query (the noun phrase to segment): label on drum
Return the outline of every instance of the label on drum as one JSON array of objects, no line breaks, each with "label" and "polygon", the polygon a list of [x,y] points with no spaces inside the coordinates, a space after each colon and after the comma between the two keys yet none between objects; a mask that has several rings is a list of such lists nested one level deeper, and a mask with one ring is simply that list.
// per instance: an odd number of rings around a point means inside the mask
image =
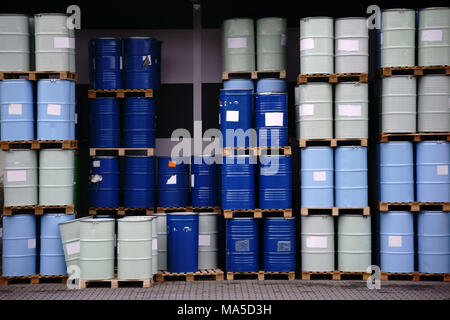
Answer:
[{"label": "label on drum", "polygon": [[22,104],[9,104],[8,109],[8,114],[11,115],[22,115]]},{"label": "label on drum", "polygon": [[327,241],[327,237],[325,236],[308,236],[306,239],[306,246],[307,248],[322,249],[326,249],[328,248]]},{"label": "label on drum", "polygon": [[27,174],[26,170],[10,170],[12,171],[7,171],[7,181],[10,182],[25,182],[27,179]]},{"label": "label on drum", "polygon": [[283,125],[283,113],[278,112],[274,112],[272,113],[265,113],[265,125],[268,126],[273,126],[282,127]]},{"label": "label on drum", "polygon": [[326,171],[316,171],[314,172],[313,173],[313,180],[316,181],[327,181],[326,175]]},{"label": "label on drum", "polygon": [[352,117],[361,116],[361,105],[339,105],[338,108],[340,117],[341,116],[348,116]]},{"label": "label on drum", "polygon": [[247,48],[247,38],[245,37],[235,37],[233,38],[228,38],[228,48],[230,49]]},{"label": "label on drum", "polygon": [[291,241],[278,241],[277,244],[277,252],[287,252],[291,251]]},{"label": "label on drum", "polygon": [[443,34],[442,30],[423,30],[421,34],[421,41],[424,42],[433,42],[442,41],[443,39]]},{"label": "label on drum", "polygon": [[54,37],[53,40],[54,48],[57,49],[74,49],[75,47],[75,40],[74,38],[64,37]]},{"label": "label on drum", "polygon": [[310,116],[314,115],[314,104],[304,104],[300,105],[300,116]]},{"label": "label on drum", "polygon": [[229,122],[239,122],[239,111],[227,111],[226,114],[226,121]]},{"label": "label on drum", "polygon": [[178,176],[174,175],[172,176],[167,180],[166,184],[168,185],[172,185],[177,184],[177,177]]},{"label": "label on drum", "polygon": [[211,236],[209,235],[199,235],[199,246],[210,246],[211,242]]},{"label": "label on drum", "polygon": [[146,56],[142,56],[143,65],[144,67],[150,65],[152,65],[151,60],[151,55],[144,55]]},{"label": "label on drum", "polygon": [[191,187],[194,188],[195,175],[193,173],[191,176]]},{"label": "label on drum", "polygon": [[388,246],[391,247],[402,247],[402,236],[389,236],[388,239]]},{"label": "label on drum", "polygon": [[351,52],[359,51],[359,41],[357,40],[338,40],[338,51],[342,51]]},{"label": "label on drum", "polygon": [[235,242],[235,251],[240,252],[246,252],[250,251],[250,241],[248,240],[239,240]]},{"label": "label on drum", "polygon": [[28,239],[28,249],[35,249],[36,247],[36,239]]},{"label": "label on drum", "polygon": [[308,38],[300,40],[300,51],[308,50],[313,49],[314,49],[314,39],[310,38]]},{"label": "label on drum", "polygon": [[152,250],[158,250],[158,239],[154,238],[153,240],[152,238]]},{"label": "label on drum", "polygon": [[281,46],[286,46],[287,41],[287,37],[286,34],[281,34],[280,43]]},{"label": "label on drum", "polygon": [[80,252],[80,241],[75,241],[66,244],[66,251],[68,255],[79,254]]},{"label": "label on drum", "polygon": [[47,107],[47,115],[51,115],[60,116],[61,114],[61,105],[57,104],[48,104]]},{"label": "label on drum", "polygon": [[101,160],[96,160],[94,161],[93,162],[93,167],[100,167],[101,166],[100,161]]},{"label": "label on drum", "polygon": [[446,165],[438,165],[437,168],[437,175],[448,175],[448,166]]}]

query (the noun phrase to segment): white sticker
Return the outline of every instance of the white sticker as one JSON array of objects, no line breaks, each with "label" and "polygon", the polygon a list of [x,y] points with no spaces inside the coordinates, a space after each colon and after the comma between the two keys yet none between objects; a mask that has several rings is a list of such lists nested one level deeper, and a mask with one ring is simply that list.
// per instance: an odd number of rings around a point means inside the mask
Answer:
[{"label": "white sticker", "polygon": [[442,30],[423,30],[421,36],[421,41],[426,42],[433,42],[442,41],[443,39],[443,34]]},{"label": "white sticker", "polygon": [[22,115],[22,104],[9,104],[8,109],[8,114],[11,115]]},{"label": "white sticker", "polygon": [[194,188],[194,184],[195,176],[193,173],[191,176],[191,187]]},{"label": "white sticker", "polygon": [[10,170],[12,171],[7,171],[7,181],[10,182],[23,182],[27,180],[27,174],[26,170]]},{"label": "white sticker", "polygon": [[199,235],[199,246],[210,246],[211,240],[211,239],[210,235]]},{"label": "white sticker", "polygon": [[151,55],[144,55],[146,56],[142,56],[143,66],[145,66],[152,65],[151,60]]},{"label": "white sticker", "polygon": [[[64,37],[54,37],[54,48],[57,49],[66,49],[73,48],[75,47],[75,43],[74,38]],[[73,41],[71,40],[72,38],[73,40]]]},{"label": "white sticker", "polygon": [[93,167],[100,167],[101,165],[100,164],[100,160],[95,160],[97,161],[93,161]]},{"label": "white sticker", "polygon": [[306,247],[308,248],[325,249],[328,247],[327,244],[327,237],[323,236],[308,236],[306,239]]},{"label": "white sticker", "polygon": [[402,236],[389,236],[388,241],[388,246],[391,247],[402,247]]},{"label": "white sticker", "polygon": [[177,177],[178,176],[174,175],[172,176],[167,180],[166,184],[169,185],[177,184]]},{"label": "white sticker", "polygon": [[438,165],[437,168],[437,175],[448,175],[448,166],[446,165]]},{"label": "white sticker", "polygon": [[380,33],[380,45],[383,45],[384,39],[383,33]]},{"label": "white sticker", "polygon": [[75,241],[66,244],[66,251],[68,255],[71,255],[80,253],[80,241]]},{"label": "white sticker", "polygon": [[314,49],[314,39],[310,38],[305,39],[301,40],[300,41],[300,51],[302,51],[307,50]]},{"label": "white sticker", "polygon": [[60,116],[61,114],[61,105],[57,104],[48,104],[47,107],[47,115],[51,115]]},{"label": "white sticker", "polygon": [[339,105],[338,108],[340,117],[341,116],[351,116],[355,117],[357,116],[361,116],[361,105]]},{"label": "white sticker", "polygon": [[158,250],[158,239],[152,239],[152,250]]},{"label": "white sticker", "polygon": [[228,48],[233,49],[243,48],[247,48],[247,38],[245,37],[236,37],[232,38],[228,38]]},{"label": "white sticker", "polygon": [[28,249],[35,249],[36,247],[36,239],[28,239]]},{"label": "white sticker", "polygon": [[285,46],[286,46],[287,41],[287,37],[286,34],[281,34],[280,45]]},{"label": "white sticker", "polygon": [[316,171],[314,172],[313,173],[313,180],[316,181],[327,181],[326,175],[326,171]]},{"label": "white sticker", "polygon": [[304,104],[300,105],[300,116],[309,116],[314,115],[314,104]]},{"label": "white sticker", "polygon": [[239,111],[227,111],[226,114],[226,121],[229,122],[239,122]]},{"label": "white sticker", "polygon": [[78,115],[79,114],[75,113],[75,124],[78,124]]},{"label": "white sticker", "polygon": [[338,51],[343,51],[350,52],[359,51],[359,41],[357,40],[338,40]]},{"label": "white sticker", "polygon": [[123,58],[124,57],[120,56],[120,70],[123,70]]},{"label": "white sticker", "polygon": [[278,112],[274,112],[272,113],[265,113],[265,125],[268,126],[273,126],[282,127],[283,125],[283,113]]}]

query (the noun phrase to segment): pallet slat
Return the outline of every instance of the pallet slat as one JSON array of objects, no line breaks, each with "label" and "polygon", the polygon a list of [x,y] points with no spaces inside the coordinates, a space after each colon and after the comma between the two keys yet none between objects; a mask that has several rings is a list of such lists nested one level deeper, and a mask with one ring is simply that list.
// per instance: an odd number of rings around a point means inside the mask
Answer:
[{"label": "pallet slat", "polygon": [[246,71],[226,72],[222,72],[222,80],[239,79],[254,79],[252,80],[267,78],[271,78],[286,79],[286,70],[271,70],[267,71]]},{"label": "pallet slat", "polygon": [[51,210],[53,214],[54,213],[58,213],[54,211],[61,211],[61,213],[70,214],[74,213],[74,205],[64,206],[43,206],[38,205],[34,206],[12,206],[4,207],[3,210],[3,215],[8,216],[13,215],[11,214],[30,213],[31,210],[33,214],[38,215],[43,215],[47,210]]},{"label": "pallet slat", "polygon": [[38,80],[49,79],[69,80],[76,81],[79,79],[77,73],[66,71],[29,71],[27,72],[0,72],[0,80],[19,79],[24,79],[32,81]]},{"label": "pallet slat", "polygon": [[158,271],[156,278],[156,282],[161,283],[168,279],[164,278],[179,278],[183,281],[194,282],[196,278],[198,280],[205,280],[212,277],[215,278],[215,281],[224,281],[224,272],[219,269],[203,269],[196,272],[188,273],[170,273],[167,271]]},{"label": "pallet slat", "polygon": [[157,209],[157,213],[162,213],[179,212],[192,212],[193,210],[194,209],[190,206],[186,207],[158,207]]},{"label": "pallet slat", "polygon": [[93,99],[97,98],[98,97],[113,97],[117,98],[134,97],[140,97],[151,98],[154,96],[153,93],[153,89],[119,89],[99,90],[95,90],[91,89],[89,90],[88,91],[88,98]]},{"label": "pallet slat", "polygon": [[0,276],[0,285],[20,284],[21,283],[26,282],[24,283],[29,284],[52,283],[61,283],[65,284],[67,281],[68,277],[67,275],[55,276],[33,275],[31,276],[22,276],[12,277],[4,276]]},{"label": "pallet slat", "polygon": [[89,151],[89,155],[94,157],[97,156],[131,156],[136,155],[147,156],[149,157],[154,156],[154,148],[90,148]]},{"label": "pallet slat", "polygon": [[127,285],[139,283],[139,287],[145,288],[149,288],[153,282],[153,278],[150,278],[146,279],[129,279],[131,280],[125,279],[120,279],[98,280],[80,280],[80,289],[85,289],[89,287],[90,286],[109,284],[110,289],[111,288],[119,288],[120,283],[121,284],[129,284]]},{"label": "pallet slat", "polygon": [[299,74],[297,78],[297,85],[304,84],[309,82],[316,81],[334,83],[349,81],[368,82],[368,73],[343,73],[337,74],[331,73],[333,74],[318,73],[320,74]]},{"label": "pallet slat", "polygon": [[377,207],[380,212],[397,211],[401,210],[414,212],[425,211],[442,211],[446,212],[450,211],[450,202],[410,202],[406,203],[400,202],[378,202]]},{"label": "pallet slat", "polygon": [[446,65],[439,66],[422,66],[400,67],[384,67],[380,69],[378,73],[382,77],[389,77],[393,75],[403,75],[422,76],[425,74],[441,74],[450,75],[450,66]]},{"label": "pallet slat", "polygon": [[153,208],[130,208],[120,207],[116,208],[110,207],[90,207],[89,210],[89,215],[95,215],[107,213],[116,214],[120,216],[123,216],[131,214],[144,214],[148,216],[149,216],[155,213]]},{"label": "pallet slat", "polygon": [[78,149],[78,140],[50,140],[46,141],[42,140],[30,140],[28,141],[2,141],[0,142],[2,150],[19,149],[46,149],[50,148],[67,150],[65,149]]},{"label": "pallet slat", "polygon": [[435,140],[439,140],[450,141],[450,133],[446,132],[431,132],[423,133],[420,132],[416,133],[381,133],[378,137],[378,142],[401,141],[411,141],[415,142]]},{"label": "pallet slat", "polygon": [[368,145],[368,139],[364,138],[360,139],[336,139],[332,138],[334,139],[302,139],[298,140],[299,144],[299,147],[302,148],[313,146],[326,146],[330,147],[347,146],[358,146],[367,147]]},{"label": "pallet slat", "polygon": [[338,216],[341,214],[355,214],[367,216],[370,215],[370,207],[350,208],[333,207],[327,208],[313,208],[301,207],[301,215],[303,216],[307,216],[313,214],[330,214],[333,216]]}]

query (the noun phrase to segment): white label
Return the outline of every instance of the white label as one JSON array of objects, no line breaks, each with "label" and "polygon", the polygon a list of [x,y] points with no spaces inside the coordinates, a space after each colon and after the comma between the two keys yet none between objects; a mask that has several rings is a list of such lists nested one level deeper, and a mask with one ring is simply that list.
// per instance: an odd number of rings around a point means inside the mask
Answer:
[{"label": "white label", "polygon": [[195,177],[193,173],[191,176],[191,187],[194,188],[194,185]]},{"label": "white label", "polygon": [[120,70],[123,70],[123,58],[124,57],[120,56]]},{"label": "white label", "polygon": [[36,239],[28,239],[28,249],[35,249],[36,247]]},{"label": "white label", "polygon": [[51,115],[60,116],[61,114],[61,105],[57,104],[48,104],[47,107],[47,115]]},{"label": "white label", "polygon": [[306,240],[306,247],[308,248],[325,249],[328,247],[327,244],[327,237],[321,236],[308,236]]},{"label": "white label", "polygon": [[339,105],[338,108],[340,117],[341,116],[351,116],[355,117],[357,116],[361,116],[361,105]]},{"label": "white label", "polygon": [[291,251],[291,241],[278,241],[277,244],[277,252],[287,252]]},{"label": "white label", "polygon": [[12,171],[7,171],[7,181],[10,182],[23,182],[27,180],[27,174],[26,170],[10,170]]},{"label": "white label", "polygon": [[158,239],[153,239],[152,242],[152,249],[153,251],[158,250]]},{"label": "white label", "polygon": [[389,236],[388,241],[388,246],[391,247],[402,247],[402,236]]},{"label": "white label", "polygon": [[169,185],[177,184],[177,177],[178,176],[174,175],[172,176],[167,180],[166,184]]},{"label": "white label", "polygon": [[384,39],[383,33],[380,33],[380,44],[383,45]]},{"label": "white label", "polygon": [[357,40],[338,40],[338,49],[339,51],[343,51],[350,52],[359,51],[359,41]]},{"label": "white label", "polygon": [[65,49],[74,48],[74,39],[73,41],[69,40],[74,38],[64,37],[54,37],[54,48],[57,49]]},{"label": "white label", "polygon": [[280,45],[285,46],[286,46],[287,40],[287,36],[285,34],[281,34]]},{"label": "white label", "polygon": [[226,114],[226,121],[229,122],[239,122],[239,111],[227,111]]},{"label": "white label", "polygon": [[443,39],[443,34],[442,30],[423,30],[421,36],[421,41],[426,42],[431,42],[442,41]]},{"label": "white label", "polygon": [[211,238],[210,235],[199,235],[199,246],[210,246],[211,240],[210,242]]},{"label": "white label", "polygon": [[73,241],[75,242],[67,243],[66,246],[66,251],[68,255],[71,255],[80,253],[80,241]]},{"label": "white label", "polygon": [[232,49],[245,48],[247,47],[247,38],[243,37],[237,37],[233,38],[228,38],[228,48]]},{"label": "white label", "polygon": [[151,60],[151,55],[144,55],[146,56],[142,56],[143,66],[145,66],[152,65]]},{"label": "white label", "polygon": [[448,166],[446,165],[438,165],[437,168],[437,175],[448,175]]},{"label": "white label", "polygon": [[11,115],[22,115],[22,104],[9,104],[8,109],[8,114]]},{"label": "white label", "polygon": [[282,127],[283,125],[283,113],[275,112],[273,113],[265,113],[265,125],[268,126],[273,126]]},{"label": "white label", "polygon": [[309,116],[314,115],[314,104],[304,104],[300,105],[300,116]]},{"label": "white label", "polygon": [[313,180],[316,181],[327,181],[326,174],[326,172],[324,171],[317,171],[313,172]]},{"label": "white label", "polygon": [[302,51],[307,50],[314,49],[314,39],[310,38],[305,39],[301,40],[300,41],[300,51]]},{"label": "white label", "polygon": [[95,160],[97,161],[93,161],[93,167],[100,167],[101,165],[100,164],[100,160]]}]

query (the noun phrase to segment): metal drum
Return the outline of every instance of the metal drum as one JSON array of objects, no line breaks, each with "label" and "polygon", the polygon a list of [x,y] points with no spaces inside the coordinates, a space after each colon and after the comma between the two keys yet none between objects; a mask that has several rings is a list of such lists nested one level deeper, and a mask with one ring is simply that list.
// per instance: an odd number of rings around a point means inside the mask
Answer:
[{"label": "metal drum", "polygon": [[124,189],[124,206],[127,208],[154,208],[155,204],[155,190],[156,176],[155,169],[156,169],[154,157],[140,156],[126,156],[125,159],[124,184],[123,191]]},{"label": "metal drum", "polygon": [[341,139],[356,138],[368,138],[369,100],[368,84],[366,83],[354,82],[336,83],[335,94],[335,102],[336,106],[335,111],[335,138]]},{"label": "metal drum", "polygon": [[74,150],[67,150],[48,149],[39,151],[39,205],[73,205],[74,203],[73,199],[74,167]]},{"label": "metal drum", "polygon": [[281,147],[288,146],[288,93],[262,93],[255,95],[255,126],[258,136],[258,146],[263,147]]},{"label": "metal drum", "polygon": [[158,190],[158,207],[185,207],[189,205],[189,168],[186,159],[180,158],[173,159],[170,157],[158,157],[158,176],[157,180]]},{"label": "metal drum", "polygon": [[73,186],[73,193],[74,205],[76,209],[79,208],[80,204],[80,189],[78,186],[80,182],[79,180],[80,172],[80,167],[79,162],[80,164],[80,158],[79,154],[74,154],[74,167]]},{"label": "metal drum", "polygon": [[88,219],[80,221],[80,270],[81,272],[80,279],[85,280],[105,280],[114,278],[115,234],[115,219],[107,218],[100,218],[96,219]]},{"label": "metal drum", "polygon": [[296,263],[296,237],[295,218],[278,218],[268,217],[263,220],[263,246],[262,251],[263,255],[262,262],[263,260],[262,269],[267,272],[291,272],[295,271]]},{"label": "metal drum", "polygon": [[151,217],[137,216],[129,216],[117,220],[118,227],[117,240],[117,262],[118,266],[117,271],[117,275],[118,279],[148,279],[152,277],[152,257],[151,253],[152,249],[152,228]]},{"label": "metal drum", "polygon": [[52,13],[34,14],[35,30],[35,43],[36,71],[71,71],[71,57],[74,53],[73,49],[75,49],[75,39],[69,35],[71,35],[67,26],[68,14]]},{"label": "metal drum", "polygon": [[130,37],[123,40],[124,48],[124,89],[153,89],[155,84],[154,85],[155,61],[155,56],[154,52],[155,46],[155,40],[149,37]]},{"label": "metal drum", "polygon": [[192,207],[214,207],[219,205],[220,201],[220,191],[219,193],[220,185],[220,170],[219,165],[214,162],[216,160],[211,156],[204,155],[200,156],[192,156],[191,173],[192,203]]},{"label": "metal drum", "polygon": [[233,79],[231,80],[227,80],[223,81],[223,88],[226,89],[242,89],[251,90],[253,95],[254,91],[254,85],[253,80],[247,79]]},{"label": "metal drum", "polygon": [[338,241],[337,245],[338,261],[338,270],[345,272],[366,272],[367,268],[371,265],[371,216],[353,215],[344,215],[346,214],[338,216]]},{"label": "metal drum", "polygon": [[122,88],[122,43],[121,39],[113,38],[97,38],[89,41],[90,50],[91,76],[91,87],[97,90],[114,89],[118,89]]},{"label": "metal drum", "polygon": [[255,272],[259,271],[259,219],[247,218],[234,218],[230,219],[226,219],[226,271],[231,272]]},{"label": "metal drum", "polygon": [[124,136],[124,148],[155,148],[155,106],[153,98],[125,98],[123,115],[124,119],[124,126],[123,130]]},{"label": "metal drum", "polygon": [[310,74],[321,73],[332,74],[334,71],[334,41],[333,18],[327,17],[311,17],[300,19],[300,74]]},{"label": "metal drum", "polygon": [[310,147],[301,149],[301,162],[300,166],[301,186],[301,207],[333,207],[334,203],[333,186],[334,188],[333,171],[333,149],[330,147]]},{"label": "metal drum", "polygon": [[167,271],[167,219],[165,213],[159,213],[154,215],[156,218],[157,245],[157,257],[158,265],[157,269],[163,271]]},{"label": "metal drum", "polygon": [[414,218],[413,213],[409,212],[395,211],[390,212],[380,212],[380,228],[379,232],[380,236],[380,267],[382,272],[399,273],[403,273],[414,272]]},{"label": "metal drum", "polygon": [[292,185],[291,156],[281,155],[279,156],[272,155],[268,156],[260,156],[259,167],[259,203],[258,208],[263,209],[288,209],[292,208]]},{"label": "metal drum", "polygon": [[429,211],[431,212],[420,212],[418,216],[418,230],[417,234],[418,238],[418,271],[422,273],[450,273],[450,212]]},{"label": "metal drum", "polygon": [[181,212],[177,213],[167,213],[167,244],[168,252],[167,263],[168,271],[171,273],[180,273],[197,272],[198,270],[199,233],[199,218],[198,213],[186,212]]},{"label": "metal drum", "polygon": [[119,207],[119,159],[116,157],[94,157],[92,159],[90,171],[89,198],[89,207]]},{"label": "metal drum", "polygon": [[222,28],[222,68],[223,72],[247,71],[251,71],[255,70],[255,40],[253,19],[229,19],[223,21]]},{"label": "metal drum", "polygon": [[34,140],[34,106],[32,82],[27,80],[4,80],[0,82],[0,105],[1,141]]},{"label": "metal drum", "polygon": [[440,8],[424,8],[419,10],[419,27],[418,50],[418,64],[421,66],[446,65],[450,65],[450,7],[442,7]]},{"label": "metal drum", "polygon": [[301,270],[313,272],[320,271],[327,272],[334,271],[335,267],[334,219],[334,217],[330,215],[311,215],[309,216],[301,216]]},{"label": "metal drum", "polygon": [[369,69],[368,65],[369,59],[369,31],[367,25],[367,18],[341,18],[335,20],[335,73],[368,73]]},{"label": "metal drum", "polygon": [[71,221],[75,218],[75,214],[44,214],[41,218],[40,253],[40,275],[63,275],[67,274],[66,263],[65,264],[64,252],[59,228],[59,224],[67,221]]},{"label": "metal drum", "polygon": [[28,276],[37,274],[36,257],[37,256],[36,243],[37,234],[36,229],[36,216],[32,214],[18,214],[20,215],[3,216],[2,225],[3,225],[2,250],[2,275],[7,277],[16,276]]},{"label": "metal drum", "polygon": [[412,76],[391,76],[382,79],[382,95],[381,99],[382,103],[381,108],[381,122],[382,132],[391,133],[416,132],[416,78]]},{"label": "metal drum", "polygon": [[296,87],[295,89],[296,127],[297,139],[329,139],[333,138],[333,92],[332,85],[327,83],[307,83]]},{"label": "metal drum", "polygon": [[269,78],[265,79],[260,79],[257,81],[256,90],[257,93],[272,93],[287,92],[287,84],[285,79],[276,79]]},{"label": "metal drum", "polygon": [[153,216],[149,218],[151,218],[152,233],[151,231],[152,239],[152,248],[151,252],[152,256],[152,266],[151,271],[152,275],[156,275],[158,271],[158,249],[159,245],[158,247],[157,219],[155,216]]},{"label": "metal drum", "polygon": [[219,123],[223,141],[223,147],[249,147],[252,141],[250,141],[250,137],[243,136],[248,129],[252,128],[252,91],[247,89],[220,89],[220,106]]},{"label": "metal drum", "polygon": [[74,107],[76,98],[72,95],[72,91],[75,86],[75,82],[67,80],[39,80],[37,86],[37,140],[72,140],[75,134],[74,129],[75,112]]},{"label": "metal drum", "polygon": [[120,107],[118,99],[114,98],[97,98],[89,100],[89,136],[90,146],[93,148],[116,148],[120,147]]},{"label": "metal drum", "polygon": [[413,150],[413,146],[412,142],[395,142],[380,143],[378,146],[378,166],[379,199],[383,202],[414,202],[414,171]]},{"label": "metal drum", "polygon": [[382,11],[380,42],[381,48],[381,67],[415,66],[415,10],[411,9],[390,9]]},{"label": "metal drum", "polygon": [[38,204],[38,168],[37,151],[33,150],[14,150],[10,151],[4,152],[4,206],[28,206]]},{"label": "metal drum", "polygon": [[93,215],[81,218],[58,223],[61,237],[62,245],[64,250],[65,262],[68,269],[71,266],[75,266],[79,267],[80,251],[80,220],[93,219]]},{"label": "metal drum", "polygon": [[367,147],[345,146],[335,148],[335,203],[336,207],[368,207],[368,182]]},{"label": "metal drum", "polygon": [[212,212],[199,213],[199,230],[198,251],[198,270],[207,269],[217,269],[219,262],[218,263],[219,256],[219,220],[219,214]]},{"label": "metal drum", "polygon": [[222,208],[235,210],[244,209],[255,209],[255,166],[256,160],[249,155],[236,155],[234,156],[223,157],[221,178],[222,190]]},{"label": "metal drum", "polygon": [[450,177],[449,173],[450,161],[450,142],[440,141],[425,141],[416,143],[416,182],[417,202],[450,202]]},{"label": "metal drum", "polygon": [[450,132],[450,77],[443,75],[425,75],[419,78],[418,87],[418,132]]},{"label": "metal drum", "polygon": [[28,16],[20,14],[0,14],[0,71],[30,71],[30,34]]},{"label": "metal drum", "polygon": [[256,43],[257,49],[257,70],[260,71],[286,70],[287,66],[287,51],[286,47],[287,43],[287,25],[286,18],[274,17],[267,18],[262,18],[257,20],[256,25],[256,35],[257,39]]}]

